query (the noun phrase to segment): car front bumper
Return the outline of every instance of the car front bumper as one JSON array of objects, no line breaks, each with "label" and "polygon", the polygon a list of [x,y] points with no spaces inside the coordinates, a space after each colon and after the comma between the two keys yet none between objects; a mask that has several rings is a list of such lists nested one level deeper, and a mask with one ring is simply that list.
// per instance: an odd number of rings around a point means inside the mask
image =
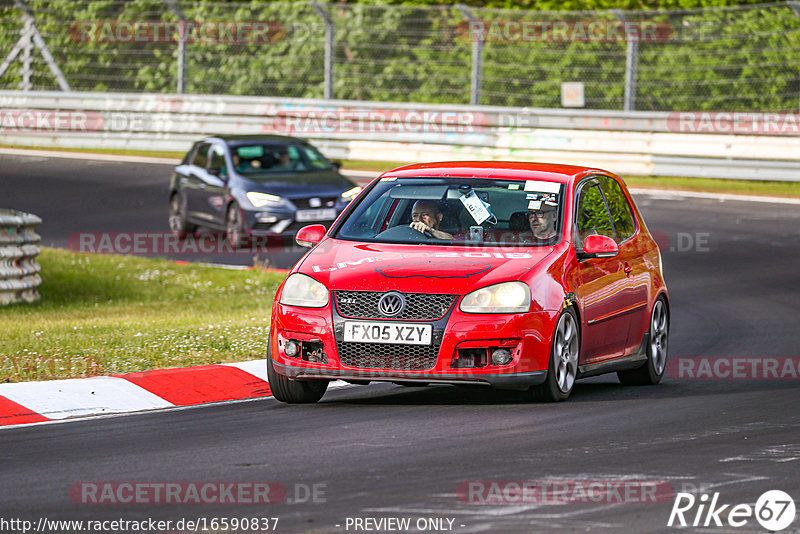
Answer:
[{"label": "car front bumper", "polygon": [[[271,333],[272,342],[271,351],[274,367],[277,372],[292,379],[337,379],[357,381],[405,381],[409,382],[486,385],[501,389],[521,389],[540,384],[546,379],[551,349],[551,338],[559,312],[542,311],[519,314],[464,314],[454,305],[453,310],[440,320],[424,322],[434,325],[434,337],[439,345],[433,364],[422,369],[401,368],[389,365],[382,367],[371,361],[369,366],[360,366],[342,361],[340,350],[344,345],[342,334],[342,318],[331,311],[331,305],[318,309],[287,306],[276,302]],[[484,364],[476,367],[464,367],[463,354],[479,354],[484,349],[489,354],[497,347],[509,348],[514,358],[506,365],[494,365],[489,358],[484,358]],[[303,346],[321,347],[322,357],[308,360],[300,353],[288,357],[284,349],[289,340],[298,341]],[[406,358],[411,346],[391,345],[398,358]],[[387,345],[377,343],[364,350],[373,350],[377,354],[387,350]]]}]

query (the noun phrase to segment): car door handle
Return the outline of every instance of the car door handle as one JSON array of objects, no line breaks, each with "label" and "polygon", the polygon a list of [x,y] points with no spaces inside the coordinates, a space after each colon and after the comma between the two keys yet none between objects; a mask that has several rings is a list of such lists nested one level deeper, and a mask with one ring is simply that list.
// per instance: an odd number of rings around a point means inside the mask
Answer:
[{"label": "car door handle", "polygon": [[201,182],[197,184],[197,187],[200,189],[205,189],[207,185],[203,182]]}]

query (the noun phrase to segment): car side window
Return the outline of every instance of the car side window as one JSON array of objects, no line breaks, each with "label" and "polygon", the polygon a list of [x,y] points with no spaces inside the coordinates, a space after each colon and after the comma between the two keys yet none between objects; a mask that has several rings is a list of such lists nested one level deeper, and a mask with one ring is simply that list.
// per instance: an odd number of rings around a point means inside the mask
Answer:
[{"label": "car side window", "polygon": [[618,182],[610,177],[604,176],[599,178],[601,185],[614,225],[616,232],[616,242],[620,243],[628,239],[635,233],[636,227],[633,215],[632,210]]},{"label": "car side window", "polygon": [[227,174],[226,170],[226,166],[223,149],[220,147],[215,145],[211,148],[210,155],[209,170],[216,169],[220,175]]},{"label": "car side window", "polygon": [[611,220],[598,183],[596,181],[586,183],[580,191],[575,222],[574,240],[576,249],[582,249],[585,238],[589,235],[598,234],[615,239],[614,227]]},{"label": "car side window", "polygon": [[208,153],[210,146],[209,142],[204,144],[200,145],[195,153],[194,158],[192,164],[203,169],[205,169],[207,165],[208,157]]}]

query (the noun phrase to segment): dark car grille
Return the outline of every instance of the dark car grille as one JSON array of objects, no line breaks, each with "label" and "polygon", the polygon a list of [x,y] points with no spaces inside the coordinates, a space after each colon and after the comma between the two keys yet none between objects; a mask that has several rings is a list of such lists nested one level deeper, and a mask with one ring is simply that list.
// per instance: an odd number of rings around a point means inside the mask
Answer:
[{"label": "dark car grille", "polygon": [[[392,317],[392,320],[434,320],[443,317],[450,308],[457,297],[457,295],[417,293],[404,293],[406,304],[405,308],[399,315]],[[386,292],[348,291],[335,291],[337,309],[340,315],[353,318],[360,318],[387,319],[378,311],[378,301]]]},{"label": "dark car grille", "polygon": [[427,370],[435,366],[439,348],[439,344],[422,346],[418,345],[388,344],[347,342],[338,342],[337,347],[342,365],[353,367],[398,370]]},{"label": "dark car grille", "polygon": [[[323,222],[294,222],[285,228],[282,234],[295,234],[303,227],[313,224],[321,224],[327,228],[329,228],[333,221],[325,221]],[[253,231],[271,231],[271,228],[277,223],[264,223],[258,222],[253,225]]]},{"label": "dark car grille", "polygon": [[[299,209],[321,209],[334,207],[338,197],[311,197],[307,198],[294,198],[290,199],[292,203]],[[310,198],[318,198],[320,201],[320,205],[314,206],[310,206],[309,202]]]}]

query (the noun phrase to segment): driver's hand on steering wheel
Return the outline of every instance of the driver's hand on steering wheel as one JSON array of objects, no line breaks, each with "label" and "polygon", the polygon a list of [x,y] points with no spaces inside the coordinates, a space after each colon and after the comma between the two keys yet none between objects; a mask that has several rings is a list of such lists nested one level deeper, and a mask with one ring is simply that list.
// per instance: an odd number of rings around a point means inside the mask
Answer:
[{"label": "driver's hand on steering wheel", "polygon": [[414,221],[416,222],[411,222],[409,226],[413,229],[423,233],[427,232],[432,235],[433,228],[432,228],[423,222],[419,221]]}]

